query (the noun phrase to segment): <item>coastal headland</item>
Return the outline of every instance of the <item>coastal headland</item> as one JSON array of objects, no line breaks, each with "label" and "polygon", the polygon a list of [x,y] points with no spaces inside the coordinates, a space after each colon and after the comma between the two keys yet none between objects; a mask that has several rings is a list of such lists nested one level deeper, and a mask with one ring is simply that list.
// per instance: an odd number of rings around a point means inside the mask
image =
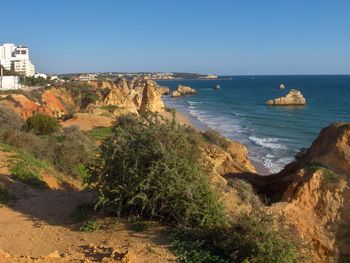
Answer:
[{"label": "coastal headland", "polygon": [[[322,130],[311,146],[298,154],[297,160],[289,164],[280,173],[260,176],[261,167],[255,167],[249,156],[247,147],[241,143],[225,138],[213,130],[203,130],[192,123],[187,116],[165,105],[162,97],[171,94],[152,80],[136,77],[118,79],[114,81],[74,81],[35,90],[1,92],[0,109],[2,139],[0,147],[0,159],[2,164],[0,175],[1,202],[0,215],[0,262],[70,262],[75,261],[91,262],[95,261],[112,262],[172,262],[179,256],[171,251],[170,237],[164,229],[168,230],[172,226],[152,221],[144,230],[144,224],[134,219],[117,221],[111,216],[95,216],[89,219],[75,220],[74,216],[82,219],[90,209],[81,204],[91,203],[97,194],[96,190],[85,191],[88,161],[84,158],[93,152],[95,158],[100,158],[111,143],[115,143],[115,134],[122,134],[119,144],[123,144],[133,133],[138,134],[136,142],[151,128],[163,135],[168,131],[172,135],[169,139],[189,140],[198,143],[198,155],[211,189],[214,189],[222,203],[222,209],[227,217],[234,222],[240,222],[242,214],[252,215],[257,211],[278,217],[284,228],[292,232],[296,239],[308,244],[299,254],[310,257],[307,262],[326,262],[332,258],[349,258],[350,245],[347,234],[350,223],[349,185],[350,123],[336,123]],[[38,115],[44,115],[59,121],[59,128],[53,133],[44,135],[28,130],[28,121]],[[171,161],[163,147],[158,145],[152,153],[157,159],[161,152]],[[196,197],[190,191],[180,198],[193,201]],[[129,127],[130,122],[143,131]],[[130,134],[124,134],[127,129],[131,130]],[[157,209],[164,209],[161,203]],[[172,134],[174,129],[181,132]],[[114,154],[108,153],[106,159]],[[96,171],[101,168],[94,165]],[[165,168],[173,171],[171,166]],[[19,240],[23,246],[18,246]],[[137,146],[142,149],[142,144]]]}]

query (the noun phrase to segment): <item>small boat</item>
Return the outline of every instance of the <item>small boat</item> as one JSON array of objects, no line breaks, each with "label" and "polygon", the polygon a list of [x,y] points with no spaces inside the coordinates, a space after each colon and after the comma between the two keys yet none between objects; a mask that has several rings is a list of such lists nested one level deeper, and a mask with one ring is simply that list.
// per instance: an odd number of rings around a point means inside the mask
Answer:
[{"label": "small boat", "polygon": [[221,89],[220,85],[216,85],[214,89],[218,90]]}]

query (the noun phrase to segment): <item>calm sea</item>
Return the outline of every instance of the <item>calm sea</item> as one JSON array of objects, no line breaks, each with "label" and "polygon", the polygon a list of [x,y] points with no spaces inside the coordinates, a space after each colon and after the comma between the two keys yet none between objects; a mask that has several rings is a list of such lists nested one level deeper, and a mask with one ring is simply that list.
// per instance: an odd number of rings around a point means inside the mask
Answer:
[{"label": "calm sea", "polygon": [[[179,84],[191,86],[197,90],[197,95],[176,98],[164,97],[165,103],[190,117],[200,129],[212,128],[229,138],[240,141],[248,146],[250,153],[250,158],[264,166],[271,173],[278,172],[288,163],[293,160],[299,149],[308,147],[317,136],[322,128],[334,122],[343,121],[350,121],[350,75],[340,76],[233,76],[218,80],[198,80],[158,81],[159,84],[168,86],[173,90]],[[264,105],[267,99],[283,96],[292,88],[300,90],[306,98],[308,103],[306,106],[295,106],[273,107]],[[278,88],[282,82],[287,87],[283,91]],[[220,90],[214,90],[215,85],[220,85]]]}]

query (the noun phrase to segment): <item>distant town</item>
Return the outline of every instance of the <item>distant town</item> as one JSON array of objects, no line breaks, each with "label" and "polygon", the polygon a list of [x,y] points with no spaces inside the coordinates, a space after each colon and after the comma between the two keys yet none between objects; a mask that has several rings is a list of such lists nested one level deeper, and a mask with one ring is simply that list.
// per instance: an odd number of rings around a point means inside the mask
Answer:
[{"label": "distant town", "polygon": [[59,83],[63,83],[67,81],[83,81],[104,80],[108,80],[112,81],[121,77],[133,77],[138,76],[144,79],[157,80],[196,79],[217,79],[219,76],[212,74],[188,73],[170,72],[100,72],[80,73],[58,74],[47,74],[35,71],[35,67],[30,58],[29,47],[22,45],[16,45],[12,43],[5,43],[0,46],[0,90],[13,90],[26,88],[35,86],[48,86]]}]

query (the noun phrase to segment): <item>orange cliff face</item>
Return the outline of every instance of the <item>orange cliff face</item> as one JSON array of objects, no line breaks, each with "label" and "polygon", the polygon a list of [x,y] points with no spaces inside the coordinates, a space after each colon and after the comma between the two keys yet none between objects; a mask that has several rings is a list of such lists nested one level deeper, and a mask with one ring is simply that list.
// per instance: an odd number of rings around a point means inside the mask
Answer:
[{"label": "orange cliff face", "polygon": [[336,123],[322,130],[320,134],[307,151],[296,161],[286,166],[280,173],[268,176],[261,176],[249,175],[243,178],[252,183],[258,193],[268,198],[271,202],[269,209],[275,214],[281,215],[285,224],[290,226],[310,247],[316,262],[349,262],[350,256],[350,153],[350,123]]},{"label": "orange cliff face", "polygon": [[[84,96],[84,88],[79,92],[79,86],[76,86],[77,82],[71,85],[76,90],[70,90],[70,87],[57,87],[46,90],[24,91],[13,93],[3,94],[0,104],[18,113],[22,118],[27,119],[36,113],[40,113],[59,118],[82,110],[91,114],[99,115],[103,114],[107,107],[110,111],[113,105],[115,109],[112,115],[114,117],[121,114],[130,113],[138,114],[145,111],[160,112],[164,111],[164,104],[161,98],[161,88],[155,82],[138,78],[128,80],[126,79],[120,79],[114,82],[108,81],[91,81],[86,84],[91,88],[93,93],[99,98],[96,101],[92,102],[83,109],[80,108],[79,100]],[[85,83],[78,83],[82,85]]]},{"label": "orange cliff face", "polygon": [[36,98],[36,100],[30,93],[16,94],[9,93],[5,100],[1,101],[1,104],[10,109],[18,113],[23,119],[27,119],[37,113],[45,114],[46,115],[59,118],[69,113],[68,109],[63,105],[62,101],[67,101],[66,105],[74,106],[74,101],[68,93],[64,94],[63,90],[55,89],[43,91],[40,95],[40,99]]}]

